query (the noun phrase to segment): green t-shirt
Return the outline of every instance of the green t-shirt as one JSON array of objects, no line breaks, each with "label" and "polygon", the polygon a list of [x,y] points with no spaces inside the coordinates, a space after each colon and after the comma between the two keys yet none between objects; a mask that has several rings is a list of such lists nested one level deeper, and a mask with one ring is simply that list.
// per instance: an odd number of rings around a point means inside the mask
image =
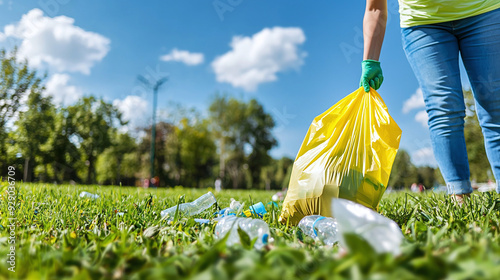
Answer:
[{"label": "green t-shirt", "polygon": [[399,10],[401,27],[408,27],[412,26],[437,23],[451,21],[478,15],[495,9],[500,8],[500,0],[434,0],[399,0]]}]

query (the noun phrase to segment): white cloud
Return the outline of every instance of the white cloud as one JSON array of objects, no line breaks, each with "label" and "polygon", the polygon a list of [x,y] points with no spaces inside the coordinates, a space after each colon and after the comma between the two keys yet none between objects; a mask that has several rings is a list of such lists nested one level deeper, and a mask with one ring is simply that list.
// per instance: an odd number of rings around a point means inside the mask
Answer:
[{"label": "white cloud", "polygon": [[50,95],[53,97],[54,102],[59,104],[70,105],[74,103],[83,95],[81,90],[75,86],[71,85],[67,85],[70,79],[70,76],[66,74],[55,74],[51,76],[46,85],[46,89],[45,94]]},{"label": "white cloud", "polygon": [[437,163],[434,156],[433,151],[431,147],[426,147],[421,149],[420,149],[412,153],[412,160],[415,165],[420,166],[437,166]]},{"label": "white cloud", "polygon": [[89,74],[91,68],[105,57],[110,48],[110,40],[102,35],[92,32],[86,31],[81,28],[74,25],[74,19],[66,16],[58,16],[53,18],[44,16],[40,9],[33,9],[23,16],[18,23],[5,26],[3,36],[0,32],[0,37],[11,37],[20,39],[19,56],[28,58],[32,66],[38,67],[45,63],[53,69],[59,72],[63,71],[78,72],[85,74]]},{"label": "white cloud", "polygon": [[428,115],[426,111],[424,110],[420,111],[415,115],[415,120],[420,123],[423,127],[428,127]]},{"label": "white cloud", "polygon": [[403,113],[407,113],[412,110],[421,108],[425,107],[425,105],[423,95],[421,88],[418,88],[414,94],[407,100],[404,102],[403,109]]},{"label": "white cloud", "polygon": [[168,54],[164,55],[160,57],[160,60],[165,61],[174,61],[181,62],[187,65],[192,66],[197,65],[203,63],[204,59],[204,55],[201,53],[192,53],[188,51],[182,50],[174,49]]},{"label": "white cloud", "polygon": [[255,91],[260,83],[271,82],[277,80],[276,73],[291,69],[298,69],[303,63],[306,53],[299,50],[299,46],[305,42],[306,38],[301,28],[292,28],[275,27],[271,28],[266,28],[250,37],[234,36],[230,45],[232,50],[216,58],[212,63],[212,67],[215,72],[217,81],[229,83],[235,87],[240,87],[247,91]]},{"label": "white cloud", "polygon": [[133,95],[129,95],[122,100],[116,98],[113,102],[113,105],[119,109],[122,113],[122,117],[124,121],[129,121],[128,128],[134,128],[139,126],[144,125],[150,114],[147,114],[150,112],[148,106],[148,102],[144,99],[138,96]]}]

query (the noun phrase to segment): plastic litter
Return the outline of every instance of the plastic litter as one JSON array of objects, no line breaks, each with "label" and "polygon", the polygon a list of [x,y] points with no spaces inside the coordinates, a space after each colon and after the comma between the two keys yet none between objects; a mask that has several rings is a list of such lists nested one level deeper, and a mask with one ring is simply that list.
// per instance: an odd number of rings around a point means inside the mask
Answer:
[{"label": "plastic litter", "polygon": [[228,207],[234,211],[237,211],[241,209],[244,206],[238,201],[237,201],[233,198],[231,198],[230,201],[230,207]]},{"label": "plastic litter", "polygon": [[233,198],[231,198],[230,206],[214,213],[219,218],[215,220],[218,220],[223,217],[231,215],[235,216],[243,207],[244,205],[237,201]]},{"label": "plastic litter", "polygon": [[364,206],[344,199],[332,199],[332,211],[337,221],[338,236],[340,245],[350,251],[350,249],[344,237],[345,234],[355,234],[367,241],[377,253],[383,253],[388,252],[396,255],[400,255],[400,246],[404,238],[400,228],[395,222],[388,218],[383,216]]},{"label": "plastic litter", "polygon": [[263,203],[261,202],[259,202],[249,207],[249,210],[244,211],[243,214],[247,217],[251,217],[252,215],[256,215],[262,218],[265,213],[266,215],[267,211]]},{"label": "plastic litter", "polygon": [[124,214],[124,212],[118,212],[117,215],[119,216],[123,216]]},{"label": "plastic litter", "polygon": [[194,219],[195,222],[202,224],[206,224],[210,223],[210,220],[208,219]]},{"label": "plastic litter", "polygon": [[85,197],[94,199],[98,199],[99,197],[99,195],[90,193],[85,191],[84,191],[82,192],[81,192],[79,196],[83,198]]},{"label": "plastic litter", "polygon": [[331,204],[332,198],[343,198],[362,204],[375,210],[387,186],[394,159],[398,149],[401,136],[401,130],[390,115],[386,106],[379,94],[373,89],[368,93],[361,87],[334,105],[322,114],[316,117],[310,126],[295,160],[286,197],[283,203],[283,210],[280,220],[295,225],[305,216],[312,215],[319,215],[331,217]]},{"label": "plastic litter", "polygon": [[246,217],[251,217],[254,215],[256,215],[260,217],[264,217],[262,216],[267,213],[267,212],[266,208],[262,202],[259,202],[249,207],[249,209],[244,211],[240,211],[243,209],[244,205],[237,201],[232,198],[231,199],[230,207],[225,208],[219,211],[215,212],[215,214],[218,217],[214,220],[220,220],[220,218],[228,216],[236,216],[240,212],[239,216]]},{"label": "plastic litter", "polygon": [[270,234],[269,227],[266,222],[258,219],[244,218],[233,216],[228,216],[222,218],[217,224],[215,228],[215,235],[216,239],[221,239],[225,237],[228,232],[230,232],[226,243],[229,247],[235,244],[240,244],[240,240],[239,235],[237,231],[238,227],[248,234],[249,237],[252,241],[255,237],[257,239],[254,245],[255,249],[260,249],[267,245],[269,241]]},{"label": "plastic litter", "polygon": [[194,201],[189,203],[184,203],[177,206],[177,205],[171,207],[162,211],[161,210],[161,214],[162,218],[168,217],[169,219],[173,219],[178,207],[179,215],[188,216],[192,216],[198,214],[202,212],[211,206],[216,202],[216,199],[212,193],[208,191],[208,193],[203,195]]},{"label": "plastic litter", "polygon": [[298,226],[304,234],[324,243],[326,245],[332,246],[339,240],[338,235],[337,224],[336,219],[322,216],[318,215],[305,216],[299,223]]}]

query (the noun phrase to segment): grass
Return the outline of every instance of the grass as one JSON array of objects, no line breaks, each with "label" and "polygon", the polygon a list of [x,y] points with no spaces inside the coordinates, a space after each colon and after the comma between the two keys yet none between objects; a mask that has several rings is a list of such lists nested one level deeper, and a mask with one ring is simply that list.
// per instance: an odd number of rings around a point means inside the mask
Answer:
[{"label": "grass", "polygon": [[[463,207],[459,207],[442,194],[426,193],[422,194],[398,193],[385,195],[378,208],[381,213],[397,222],[406,238],[400,256],[374,254],[370,248],[360,245],[356,251],[347,254],[336,246],[328,248],[303,235],[297,227],[288,227],[277,222],[281,209],[271,209],[263,218],[270,226],[274,244],[265,250],[258,251],[246,246],[228,247],[214,238],[214,224],[198,225],[192,218],[182,218],[172,224],[160,219],[160,211],[180,202],[190,202],[208,191],[178,188],[157,190],[136,188],[35,184],[17,184],[16,273],[10,272],[6,260],[9,250],[8,237],[10,232],[7,199],[7,184],[1,185],[0,226],[0,278],[17,279],[219,279],[415,279],[497,279],[500,274],[500,195],[492,193],[474,193]],[[228,207],[231,196],[247,205],[260,201],[266,204],[271,201],[272,192],[227,190],[216,194],[219,207]],[[101,198],[96,200],[78,197],[81,190],[99,194]],[[196,218],[210,218],[217,205]],[[125,212],[122,217],[117,212]]]}]

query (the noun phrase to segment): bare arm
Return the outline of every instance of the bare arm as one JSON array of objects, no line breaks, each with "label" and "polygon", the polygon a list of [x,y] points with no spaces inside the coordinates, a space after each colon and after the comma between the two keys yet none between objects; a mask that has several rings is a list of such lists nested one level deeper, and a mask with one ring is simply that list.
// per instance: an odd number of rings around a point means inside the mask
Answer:
[{"label": "bare arm", "polygon": [[385,33],[387,18],[387,0],[367,0],[363,24],[364,50],[363,56],[363,60],[370,59],[378,61],[380,54]]}]

